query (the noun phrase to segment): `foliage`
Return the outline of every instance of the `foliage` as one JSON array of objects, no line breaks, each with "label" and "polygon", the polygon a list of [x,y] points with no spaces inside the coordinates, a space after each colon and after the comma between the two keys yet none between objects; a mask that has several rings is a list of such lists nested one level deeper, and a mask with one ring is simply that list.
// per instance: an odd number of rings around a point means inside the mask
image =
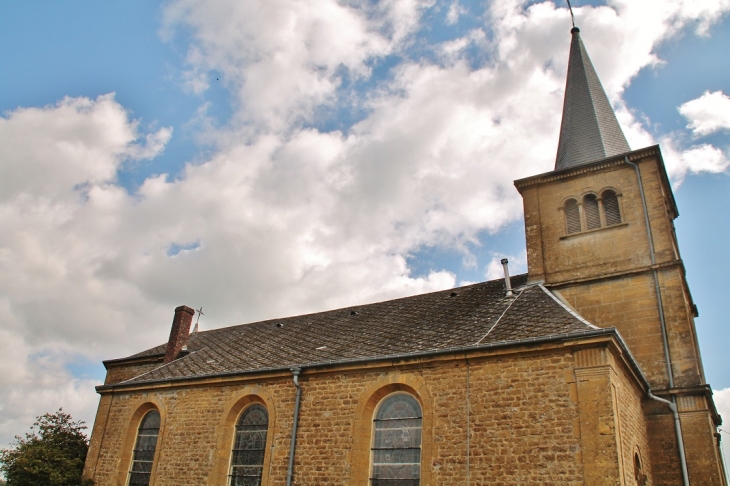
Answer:
[{"label": "foliage", "polygon": [[88,448],[88,440],[82,431],[87,428],[83,421],[73,422],[71,416],[60,409],[53,414],[45,414],[39,417],[25,437],[16,436],[13,448],[0,451],[0,471],[5,474],[7,486],[75,486],[93,484],[81,479],[84,464]]}]

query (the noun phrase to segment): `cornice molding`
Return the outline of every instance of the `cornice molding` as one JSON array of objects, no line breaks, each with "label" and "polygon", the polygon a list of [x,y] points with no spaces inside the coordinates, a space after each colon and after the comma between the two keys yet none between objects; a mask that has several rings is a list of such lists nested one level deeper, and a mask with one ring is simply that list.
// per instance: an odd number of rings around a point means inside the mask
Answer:
[{"label": "cornice molding", "polygon": [[660,154],[659,146],[655,145],[649,147],[621,154],[578,166],[561,170],[553,171],[521,179],[515,180],[514,185],[520,191],[525,188],[533,185],[562,180],[581,175],[586,173],[599,171],[624,164],[624,160],[627,156],[631,162],[636,162],[648,157]]}]

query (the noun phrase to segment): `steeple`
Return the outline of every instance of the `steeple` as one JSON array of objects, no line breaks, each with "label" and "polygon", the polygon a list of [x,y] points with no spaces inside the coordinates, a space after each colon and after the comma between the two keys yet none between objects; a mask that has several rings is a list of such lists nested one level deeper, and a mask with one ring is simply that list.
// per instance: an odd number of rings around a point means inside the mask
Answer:
[{"label": "steeple", "polygon": [[559,170],[584,164],[630,151],[628,144],[580,37],[578,28],[574,26],[571,30],[572,37],[560,134],[555,169]]}]

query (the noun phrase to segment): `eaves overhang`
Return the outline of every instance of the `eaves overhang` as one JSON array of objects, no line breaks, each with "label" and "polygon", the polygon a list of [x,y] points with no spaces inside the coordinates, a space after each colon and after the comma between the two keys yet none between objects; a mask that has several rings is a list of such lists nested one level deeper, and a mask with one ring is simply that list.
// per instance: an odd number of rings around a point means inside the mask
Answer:
[{"label": "eaves overhang", "polygon": [[102,363],[107,370],[111,367],[117,366],[152,363],[164,360],[165,354],[152,354],[150,355],[141,356],[133,357],[128,357],[112,359],[102,361]]}]

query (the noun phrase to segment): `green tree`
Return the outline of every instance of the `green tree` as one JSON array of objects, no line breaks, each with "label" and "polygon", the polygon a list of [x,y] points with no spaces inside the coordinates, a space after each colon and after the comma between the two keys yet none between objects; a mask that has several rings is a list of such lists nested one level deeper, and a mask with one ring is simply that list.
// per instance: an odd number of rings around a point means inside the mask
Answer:
[{"label": "green tree", "polygon": [[88,449],[88,440],[83,431],[86,427],[83,421],[74,422],[71,416],[60,409],[53,414],[45,414],[39,417],[25,437],[16,436],[13,448],[0,451],[0,469],[4,474],[8,486],[76,486],[89,484],[81,479],[84,464]]}]

